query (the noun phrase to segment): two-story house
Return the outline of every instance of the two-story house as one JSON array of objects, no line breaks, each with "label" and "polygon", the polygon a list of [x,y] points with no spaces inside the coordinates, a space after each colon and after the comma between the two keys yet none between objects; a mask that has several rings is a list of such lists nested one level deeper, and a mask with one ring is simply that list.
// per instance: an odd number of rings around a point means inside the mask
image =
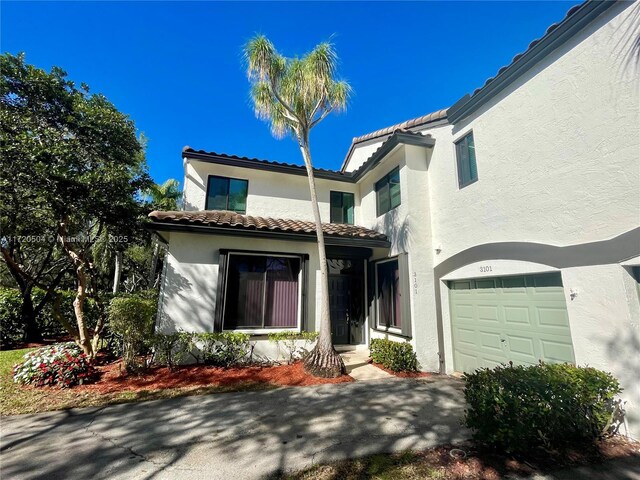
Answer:
[{"label": "two-story house", "polygon": [[[640,435],[640,99],[638,94],[640,61],[633,39],[639,36],[640,10],[635,3],[588,1],[576,7],[474,93],[463,97],[452,107],[353,139],[340,171],[315,170],[330,271],[331,322],[334,343],[367,346],[372,338],[381,337],[412,342],[422,369],[448,373],[504,363],[570,362],[610,370],[623,383],[632,433]],[[184,211],[151,213],[152,227],[168,244],[158,322],[160,330],[249,331],[265,354],[270,354],[266,333],[279,330],[316,330],[319,265],[306,171],[300,166],[184,148]]]}]

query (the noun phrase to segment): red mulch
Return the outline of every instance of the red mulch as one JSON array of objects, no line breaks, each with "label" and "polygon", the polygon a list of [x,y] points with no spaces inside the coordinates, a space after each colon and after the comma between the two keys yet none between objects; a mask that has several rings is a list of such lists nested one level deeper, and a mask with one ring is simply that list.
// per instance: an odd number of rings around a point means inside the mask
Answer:
[{"label": "red mulch", "polygon": [[299,362],[289,365],[281,365],[264,367],[256,366],[225,368],[196,365],[182,366],[173,371],[165,367],[159,367],[153,368],[141,375],[126,375],[120,371],[120,361],[95,367],[101,377],[94,383],[74,387],[74,390],[107,393],[189,387],[222,386],[245,385],[249,383],[264,383],[281,386],[303,386],[332,383],[342,383],[354,381],[351,377],[347,375],[331,379],[314,377],[304,371],[303,364]]},{"label": "red mulch", "polygon": [[[621,437],[613,437],[599,442],[591,448],[584,448],[560,452],[552,452],[541,449],[533,450],[524,457],[515,457],[485,450],[477,447],[471,442],[459,446],[445,445],[426,450],[420,454],[431,466],[445,468],[447,474],[446,478],[466,479],[498,480],[508,475],[528,476],[542,472],[551,472],[555,470],[582,465],[586,465],[639,454],[640,450],[640,443]],[[461,458],[450,453],[453,448],[460,449],[466,453],[466,458]]]},{"label": "red mulch", "polygon": [[413,372],[405,371],[397,372],[389,369],[377,363],[371,362],[372,365],[388,373],[397,377],[406,378],[414,378],[431,377],[437,374],[427,372]]}]

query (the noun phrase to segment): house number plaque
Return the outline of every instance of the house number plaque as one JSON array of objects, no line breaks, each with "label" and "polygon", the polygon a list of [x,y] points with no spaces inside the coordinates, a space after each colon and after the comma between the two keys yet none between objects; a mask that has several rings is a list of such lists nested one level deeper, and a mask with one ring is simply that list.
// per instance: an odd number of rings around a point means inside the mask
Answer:
[{"label": "house number plaque", "polygon": [[417,294],[418,292],[418,287],[417,276],[416,272],[413,272],[413,282],[414,294]]}]

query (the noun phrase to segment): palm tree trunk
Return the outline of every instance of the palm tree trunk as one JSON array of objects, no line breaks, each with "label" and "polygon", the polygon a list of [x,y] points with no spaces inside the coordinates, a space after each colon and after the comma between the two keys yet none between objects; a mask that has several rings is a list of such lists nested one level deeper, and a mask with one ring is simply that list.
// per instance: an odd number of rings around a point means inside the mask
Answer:
[{"label": "palm tree trunk", "polygon": [[299,144],[304,160],[308,175],[311,201],[316,228],[321,276],[321,293],[320,298],[321,310],[318,340],[314,348],[305,359],[304,364],[306,370],[314,376],[329,378],[334,378],[346,373],[344,362],[333,346],[331,335],[330,312],[328,281],[328,271],[322,223],[316,194],[315,181],[307,138]]},{"label": "palm tree trunk", "polygon": [[118,292],[122,270],[122,251],[117,251],[115,255],[115,268],[113,284],[112,293],[115,294]]},{"label": "palm tree trunk", "polygon": [[149,288],[154,288],[155,284],[156,269],[158,260],[159,252],[159,246],[158,241],[154,238],[154,248],[150,267],[149,272],[148,280]]}]

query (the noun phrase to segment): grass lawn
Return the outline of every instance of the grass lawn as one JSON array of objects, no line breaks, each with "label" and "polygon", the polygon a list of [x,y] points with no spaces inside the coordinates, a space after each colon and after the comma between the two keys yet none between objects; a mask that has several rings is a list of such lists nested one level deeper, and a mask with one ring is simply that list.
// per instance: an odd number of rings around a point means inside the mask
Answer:
[{"label": "grass lawn", "polygon": [[138,376],[121,374],[119,362],[99,363],[96,368],[99,375],[98,381],[70,388],[22,386],[13,382],[12,375],[12,367],[21,361],[24,354],[32,349],[0,351],[0,415],[14,415],[83,407],[99,407],[112,404],[143,401],[176,397],[216,393],[267,390],[285,386],[302,386],[326,383],[340,383],[354,381],[351,377],[345,375],[335,379],[328,379],[313,377],[304,370],[302,363],[265,366],[241,366],[228,368],[212,367],[201,365],[188,365],[172,370],[162,367],[153,367]]},{"label": "grass lawn", "polygon": [[27,349],[0,351],[0,415],[11,415],[24,414],[83,407],[99,407],[111,404],[134,402],[193,395],[249,390],[259,390],[276,388],[268,384],[244,383],[229,385],[194,386],[177,387],[134,391],[128,390],[104,393],[99,391],[90,391],[80,388],[61,389],[54,387],[35,388],[14,383],[12,377],[12,369],[14,365],[22,360],[22,356],[33,349]]},{"label": "grass lawn", "polygon": [[[315,465],[305,470],[272,476],[272,480],[458,480],[498,480],[509,476],[524,477],[592,463],[599,463],[617,458],[640,455],[640,443],[627,440],[621,437],[615,437],[602,442],[592,449],[583,450],[561,454],[544,453],[534,454],[528,459],[519,459],[506,455],[477,451],[471,443],[456,449],[450,445],[441,446],[420,452],[407,452],[392,454],[381,454],[322,465]],[[461,457],[461,448],[467,456]]]}]

